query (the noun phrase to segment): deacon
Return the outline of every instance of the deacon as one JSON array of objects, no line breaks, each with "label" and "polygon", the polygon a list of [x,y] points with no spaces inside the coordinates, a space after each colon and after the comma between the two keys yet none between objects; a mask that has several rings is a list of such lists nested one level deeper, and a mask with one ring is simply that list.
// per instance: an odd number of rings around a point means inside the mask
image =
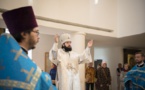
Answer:
[{"label": "deacon", "polygon": [[145,90],[145,62],[144,64],[145,54],[142,52],[139,52],[135,53],[135,61],[137,64],[128,72],[127,73],[124,79],[125,89],[126,90]]}]

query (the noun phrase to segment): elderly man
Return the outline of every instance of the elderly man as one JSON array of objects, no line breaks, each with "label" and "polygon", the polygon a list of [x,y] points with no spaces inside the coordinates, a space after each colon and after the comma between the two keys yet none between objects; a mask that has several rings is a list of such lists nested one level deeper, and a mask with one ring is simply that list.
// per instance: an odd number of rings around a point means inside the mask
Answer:
[{"label": "elderly man", "polygon": [[78,72],[79,68],[79,64],[92,62],[91,54],[90,53],[90,49],[92,46],[93,42],[92,40],[88,42],[88,44],[86,50],[84,50],[84,52],[80,55],[75,52],[72,51],[71,44],[71,38],[69,34],[65,33],[66,34],[62,34],[60,37],[61,46],[62,46],[59,50],[58,47],[58,35],[55,35],[55,39],[54,37],[55,42],[51,50],[50,49],[49,57],[52,62],[56,65],[57,65],[58,74],[59,86],[58,85],[59,90],[82,90],[80,85],[79,70]]},{"label": "elderly man", "polygon": [[110,70],[107,66],[107,63],[106,62],[102,62],[101,69],[100,67],[97,71],[97,75],[98,79],[97,79],[99,84],[99,88],[96,89],[98,90],[109,90],[109,85],[111,85],[111,79]]},{"label": "elderly man", "polygon": [[41,71],[41,70],[28,56],[28,50],[33,49],[34,49],[39,40],[39,32],[38,27],[33,10],[31,6],[25,6],[27,7],[23,7],[5,12],[2,15],[5,22],[10,32],[10,34],[4,34],[1,36],[0,37],[0,90],[56,90],[56,89],[52,84],[50,76],[46,73]]}]

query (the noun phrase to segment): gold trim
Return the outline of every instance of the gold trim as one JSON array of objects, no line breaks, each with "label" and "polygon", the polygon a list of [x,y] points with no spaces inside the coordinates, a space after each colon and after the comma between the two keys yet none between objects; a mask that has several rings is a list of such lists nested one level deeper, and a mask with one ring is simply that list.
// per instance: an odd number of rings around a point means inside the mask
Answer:
[{"label": "gold trim", "polygon": [[145,88],[144,88],[141,86],[137,84],[133,83],[135,85],[143,89],[144,90],[145,90]]},{"label": "gold trim", "polygon": [[[141,80],[145,82],[145,79],[140,77],[133,76],[134,78],[138,79],[137,81],[139,80],[139,81]],[[140,80],[139,79],[140,79]]]},{"label": "gold trim", "polygon": [[27,83],[18,81],[12,80],[1,79],[0,82],[0,86],[7,87],[13,87],[17,88],[26,89],[30,90],[31,85]]},{"label": "gold trim", "polygon": [[28,57],[24,54],[22,53],[22,49],[21,48],[18,50],[12,49],[11,52],[14,53],[15,53],[15,55],[14,60],[17,61],[20,56],[22,56],[27,59]]},{"label": "gold trim", "polygon": [[0,80],[0,86],[5,87],[9,87],[18,88],[30,90],[34,90],[38,81],[39,78],[41,74],[41,70],[38,66],[36,72],[34,75],[30,83],[31,84],[27,83],[13,80],[1,79]]},{"label": "gold trim", "polygon": [[34,90],[40,76],[42,71],[41,70],[38,66],[36,72],[34,75],[30,83],[32,85],[31,90]]},{"label": "gold trim", "polygon": [[49,88],[49,90],[53,90],[53,86],[52,84]]},{"label": "gold trim", "polygon": [[30,71],[28,71],[22,68],[21,71],[21,72],[25,72],[23,73],[27,74],[26,82],[29,82],[30,78],[33,77],[33,73],[35,69],[32,67]]},{"label": "gold trim", "polygon": [[145,71],[143,70],[131,70],[130,73],[138,72],[143,73],[145,73]]}]

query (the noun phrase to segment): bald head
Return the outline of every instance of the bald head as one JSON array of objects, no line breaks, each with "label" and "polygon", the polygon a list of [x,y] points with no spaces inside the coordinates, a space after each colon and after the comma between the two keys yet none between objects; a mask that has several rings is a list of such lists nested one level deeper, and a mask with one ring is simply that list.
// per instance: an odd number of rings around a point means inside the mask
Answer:
[{"label": "bald head", "polygon": [[93,66],[93,63],[89,63],[88,66],[91,67]]},{"label": "bald head", "polygon": [[108,67],[107,66],[107,63],[106,62],[102,62],[101,66],[104,68]]}]

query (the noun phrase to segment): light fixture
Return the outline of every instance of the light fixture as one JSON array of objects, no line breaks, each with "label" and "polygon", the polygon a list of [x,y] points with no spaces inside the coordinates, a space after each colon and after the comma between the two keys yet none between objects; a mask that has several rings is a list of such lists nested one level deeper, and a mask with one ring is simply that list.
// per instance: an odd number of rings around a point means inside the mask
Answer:
[{"label": "light fixture", "polygon": [[34,6],[33,5],[33,0],[28,0],[28,5]]},{"label": "light fixture", "polygon": [[95,0],[95,4],[98,4],[98,1],[100,0]]}]

